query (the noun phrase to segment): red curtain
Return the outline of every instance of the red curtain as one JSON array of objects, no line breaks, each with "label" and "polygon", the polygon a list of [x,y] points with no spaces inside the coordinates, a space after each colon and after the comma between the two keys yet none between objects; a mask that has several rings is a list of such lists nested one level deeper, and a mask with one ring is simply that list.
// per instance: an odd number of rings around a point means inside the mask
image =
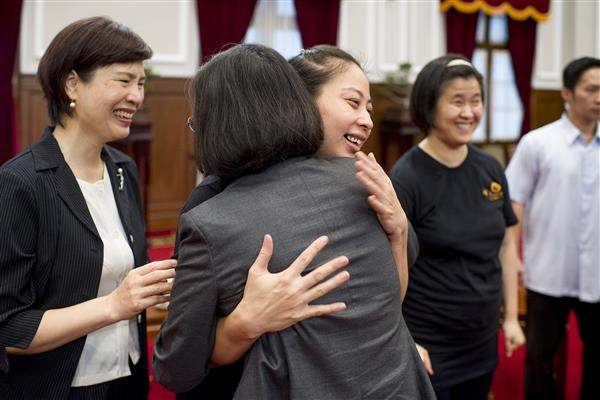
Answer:
[{"label": "red curtain", "polygon": [[201,58],[205,60],[222,49],[227,45],[241,43],[251,22],[257,0],[197,0],[197,9],[201,49]]},{"label": "red curtain", "polygon": [[16,55],[21,13],[22,0],[0,1],[0,165],[17,153],[17,128],[15,110],[15,106],[13,100],[12,79]]},{"label": "red curtain", "polygon": [[512,63],[515,77],[515,81],[524,110],[521,128],[521,136],[530,130],[530,106],[531,84],[536,43],[536,34],[537,22],[531,19],[523,21],[517,21],[510,19],[508,21],[508,48],[511,55]]},{"label": "red curtain", "polygon": [[301,35],[303,48],[308,48],[320,44],[325,44],[336,45],[337,41],[340,7],[340,0],[295,0],[296,16],[299,31]]},{"label": "red curtain", "polygon": [[464,56],[468,59],[472,59],[476,43],[476,33],[478,17],[479,13],[467,14],[461,13],[454,9],[449,9],[446,13],[446,36],[447,52],[460,54]]}]

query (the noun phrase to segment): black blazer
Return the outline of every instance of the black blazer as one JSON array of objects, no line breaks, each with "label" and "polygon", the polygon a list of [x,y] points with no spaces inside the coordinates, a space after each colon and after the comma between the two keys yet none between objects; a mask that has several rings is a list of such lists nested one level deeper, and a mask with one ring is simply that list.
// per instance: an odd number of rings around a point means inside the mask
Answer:
[{"label": "black blazer", "polygon": [[[95,298],[97,294],[103,261],[103,243],[97,231],[75,177],[68,166],[52,133],[53,128],[48,127],[39,141],[0,167],[0,399],[63,399],[68,397],[69,390],[85,341],[85,336],[48,352],[34,355],[6,355],[5,347],[27,348],[34,336],[45,310],[67,307]],[[140,212],[140,198],[135,164],[130,158],[115,149],[105,146],[101,154],[107,167],[121,221],[133,251],[136,267],[147,263],[147,251],[144,222]],[[142,366],[147,369],[145,315],[141,313],[138,322]]]}]

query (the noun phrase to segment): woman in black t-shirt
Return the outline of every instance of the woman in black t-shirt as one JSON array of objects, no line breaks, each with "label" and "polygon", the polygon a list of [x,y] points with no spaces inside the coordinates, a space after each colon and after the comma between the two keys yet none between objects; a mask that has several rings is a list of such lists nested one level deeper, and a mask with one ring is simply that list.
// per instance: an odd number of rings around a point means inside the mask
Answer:
[{"label": "woman in black t-shirt", "polygon": [[428,135],[422,142],[404,155],[391,170],[391,178],[402,205],[419,238],[421,252],[410,272],[410,283],[403,307],[403,313],[420,352],[439,400],[454,399],[486,399],[497,362],[497,327],[500,316],[501,300],[504,296],[504,318],[505,349],[508,355],[525,340],[517,318],[517,251],[509,240],[504,240],[508,227],[515,225],[517,221],[511,207],[506,179],[501,165],[493,158],[469,144],[483,112],[483,92],[482,77],[466,59],[456,55],[446,55],[428,63],[418,76],[412,89],[410,110],[413,121]]}]

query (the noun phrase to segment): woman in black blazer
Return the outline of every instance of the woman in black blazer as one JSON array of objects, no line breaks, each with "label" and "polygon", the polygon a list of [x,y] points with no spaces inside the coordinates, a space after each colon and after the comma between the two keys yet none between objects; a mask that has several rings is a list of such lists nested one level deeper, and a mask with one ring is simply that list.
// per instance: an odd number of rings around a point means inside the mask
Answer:
[{"label": "woman in black blazer", "polygon": [[145,226],[140,211],[140,200],[135,163],[128,157],[104,144],[128,136],[132,116],[143,101],[144,68],[142,62],[151,57],[152,51],[142,39],[127,28],[109,19],[97,17],[74,22],[56,35],[40,61],[38,75],[47,100],[51,123],[40,140],[0,168],[0,341],[0,399],[88,399],[147,398],[148,385],[144,308],[164,301],[171,286],[166,279],[174,277],[173,260],[147,264]]}]

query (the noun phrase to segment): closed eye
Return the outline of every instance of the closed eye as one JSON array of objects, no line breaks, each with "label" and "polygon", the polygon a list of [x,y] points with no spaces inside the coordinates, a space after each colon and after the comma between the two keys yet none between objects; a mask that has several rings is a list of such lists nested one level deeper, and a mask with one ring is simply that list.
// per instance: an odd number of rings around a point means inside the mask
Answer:
[{"label": "closed eye", "polygon": [[360,104],[360,100],[356,99],[347,99],[348,102],[355,108],[359,106]]}]

